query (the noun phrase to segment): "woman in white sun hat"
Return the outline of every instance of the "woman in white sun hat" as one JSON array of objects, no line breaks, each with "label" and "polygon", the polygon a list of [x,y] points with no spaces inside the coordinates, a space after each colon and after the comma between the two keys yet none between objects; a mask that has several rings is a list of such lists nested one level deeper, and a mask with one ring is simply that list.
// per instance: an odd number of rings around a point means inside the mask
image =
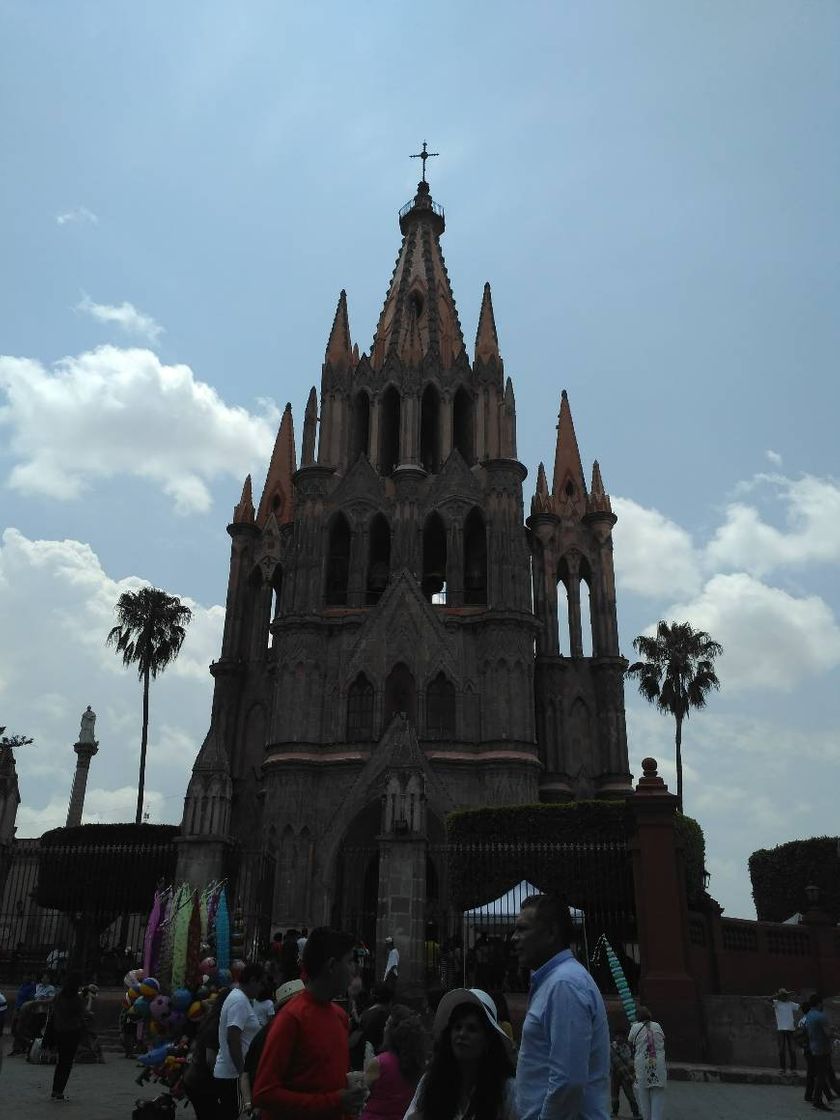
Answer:
[{"label": "woman in white sun hat", "polygon": [[431,1061],[405,1116],[405,1120],[515,1120],[513,1047],[508,1037],[499,1025],[495,1003],[484,990],[460,988],[446,993],[439,1004],[433,1024],[434,1047]]}]

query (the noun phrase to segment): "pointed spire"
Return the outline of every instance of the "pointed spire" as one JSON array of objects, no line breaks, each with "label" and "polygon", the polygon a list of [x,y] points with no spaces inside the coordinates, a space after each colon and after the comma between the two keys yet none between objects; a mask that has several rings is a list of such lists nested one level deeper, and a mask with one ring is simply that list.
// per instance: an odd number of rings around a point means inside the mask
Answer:
[{"label": "pointed spire", "polygon": [[557,435],[552,493],[555,498],[564,501],[579,502],[586,499],[586,486],[567,393],[564,388],[561,397],[561,406],[558,418]]},{"label": "pointed spire", "polygon": [[330,364],[336,369],[346,369],[351,365],[353,358],[353,352],[350,335],[346,293],[343,288],[340,293],[338,304],[326,350],[325,359],[325,364]]},{"label": "pointed spire", "polygon": [[593,464],[592,479],[588,504],[588,508],[590,512],[612,512],[610,498],[606,492],[603,483],[599,463],[596,459]]},{"label": "pointed spire", "polygon": [[477,330],[475,346],[475,359],[487,364],[493,361],[501,361],[497,334],[493,309],[490,284],[485,282]]},{"label": "pointed spire", "polygon": [[245,479],[240,500],[238,504],[234,507],[233,516],[233,524],[251,524],[254,522],[255,514],[252,495],[252,480],[249,473]]},{"label": "pointed spire", "polygon": [[301,463],[301,467],[312,465],[315,460],[315,451],[317,416],[317,394],[316,387],[312,386],[309,394],[305,411]]},{"label": "pointed spire", "polygon": [[540,462],[538,469],[536,492],[538,496],[547,498],[549,494],[545,469],[543,462]]},{"label": "pointed spire", "polygon": [[517,454],[516,437],[516,411],[515,396],[512,381],[509,376],[505,384],[502,438],[501,453],[503,457],[516,458]]},{"label": "pointed spire", "polygon": [[398,356],[410,330],[409,318],[411,309],[416,317],[421,353],[439,360],[442,370],[454,369],[464,348],[463,335],[439,240],[444,228],[442,210],[431,201],[426,183],[420,183],[415,201],[401,212],[400,223],[403,239],[373,340],[369,359],[374,370],[380,371],[389,360]]},{"label": "pointed spire", "polygon": [[290,524],[294,517],[294,501],[293,476],[296,471],[296,457],[295,442],[291,404],[287,402],[282,418],[268,470],[265,485],[256,518],[257,523],[262,529],[271,514],[275,514],[278,524]]}]

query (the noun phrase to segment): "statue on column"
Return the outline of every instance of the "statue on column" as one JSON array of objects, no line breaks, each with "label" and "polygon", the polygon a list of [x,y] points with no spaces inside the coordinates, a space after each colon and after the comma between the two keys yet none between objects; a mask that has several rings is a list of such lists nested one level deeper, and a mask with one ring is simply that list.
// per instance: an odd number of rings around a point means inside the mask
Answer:
[{"label": "statue on column", "polygon": [[94,731],[95,727],[96,715],[89,704],[81,717],[81,724],[78,742],[91,744],[95,743],[95,736]]}]

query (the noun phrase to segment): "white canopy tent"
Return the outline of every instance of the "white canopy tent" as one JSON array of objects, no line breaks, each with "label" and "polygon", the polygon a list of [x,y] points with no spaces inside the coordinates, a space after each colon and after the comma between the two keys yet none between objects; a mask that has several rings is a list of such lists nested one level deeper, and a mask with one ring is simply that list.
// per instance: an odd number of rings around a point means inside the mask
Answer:
[{"label": "white canopy tent", "polygon": [[[531,896],[544,893],[526,880],[522,880],[501,896],[482,905],[463,912],[464,938],[464,969],[466,978],[466,950],[469,945],[469,930],[486,932],[493,929],[498,930],[510,927],[514,922],[524,900]],[[582,932],[584,952],[587,967],[589,967],[588,941],[584,911],[570,905],[569,909],[573,924]]]},{"label": "white canopy tent", "polygon": [[[502,925],[510,925],[520,910],[522,901],[531,896],[544,893],[526,880],[522,880],[499,898],[464,912],[465,923],[483,928],[497,924]],[[569,906],[570,912],[574,924],[579,927],[584,925],[584,915],[582,910]]]}]

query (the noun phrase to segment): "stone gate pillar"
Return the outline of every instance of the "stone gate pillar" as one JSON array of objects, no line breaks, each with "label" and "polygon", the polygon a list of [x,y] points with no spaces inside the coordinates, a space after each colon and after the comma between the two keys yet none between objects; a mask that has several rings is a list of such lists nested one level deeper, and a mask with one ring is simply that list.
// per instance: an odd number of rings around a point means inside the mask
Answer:
[{"label": "stone gate pillar", "polygon": [[414,729],[401,713],[395,719],[390,730],[395,740],[389,764],[384,776],[382,804],[376,941],[377,945],[376,964],[378,981],[383,979],[388,955],[387,937],[392,937],[400,955],[397,994],[400,999],[420,997],[425,989],[424,937],[425,933],[427,841],[425,775]]},{"label": "stone gate pillar", "polygon": [[665,1031],[670,1059],[700,1060],[704,1046],[699,991],[690,971],[688,920],[684,868],[673,824],[678,802],[658,775],[656,759],[647,758],[642,761],[643,775],[629,799],[635,822],[635,833],[632,842],[637,919],[641,969],[640,998]]}]

